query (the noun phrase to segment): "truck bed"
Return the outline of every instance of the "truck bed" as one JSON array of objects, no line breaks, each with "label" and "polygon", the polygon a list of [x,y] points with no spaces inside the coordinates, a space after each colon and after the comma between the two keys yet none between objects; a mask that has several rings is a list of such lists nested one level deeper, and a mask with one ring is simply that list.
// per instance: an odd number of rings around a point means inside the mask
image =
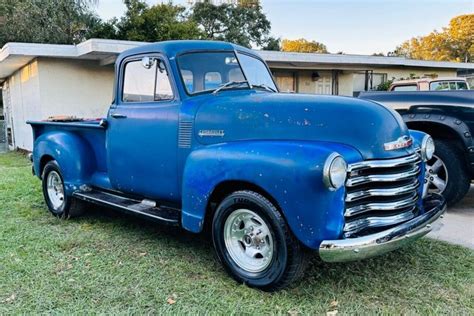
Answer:
[{"label": "truck bed", "polygon": [[[105,188],[110,188],[110,184],[107,175],[107,161],[105,141],[105,129],[100,120],[94,119],[92,120],[58,121],[28,121],[27,123],[31,125],[33,130],[34,147],[35,149],[33,153],[35,173],[41,175],[42,166],[44,162],[40,161],[38,156],[44,156],[44,151],[49,149],[51,143],[66,143],[76,156],[82,156],[90,167],[87,171],[91,184]],[[73,153],[62,153],[55,150],[49,155],[60,163],[59,159]],[[73,161],[79,157],[69,157],[69,161]]]},{"label": "truck bed", "polygon": [[474,108],[474,90],[464,90],[460,91],[413,91],[387,92],[383,91],[361,92],[358,98],[372,100],[397,109],[403,109],[412,106],[421,106],[425,105],[434,106],[438,105],[449,106],[462,106]]}]

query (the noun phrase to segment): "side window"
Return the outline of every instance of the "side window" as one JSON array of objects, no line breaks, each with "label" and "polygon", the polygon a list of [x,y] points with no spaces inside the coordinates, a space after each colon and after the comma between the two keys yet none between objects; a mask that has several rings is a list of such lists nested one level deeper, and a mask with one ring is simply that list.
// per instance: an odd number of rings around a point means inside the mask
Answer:
[{"label": "side window", "polygon": [[468,90],[468,87],[466,82],[462,82],[460,81],[458,82],[457,83],[457,90]]},{"label": "side window", "polygon": [[169,100],[173,99],[173,93],[169,76],[167,69],[162,61],[158,61],[156,76],[155,97],[155,101]]},{"label": "side window", "polygon": [[125,66],[123,88],[122,101],[127,102],[149,102],[154,100],[154,87],[156,72],[156,68],[152,67],[149,69],[144,68],[140,60],[128,62]]},{"label": "side window", "polygon": [[157,59],[156,59],[150,67],[144,67],[142,61],[138,60],[129,62],[125,65],[123,86],[122,101],[125,102],[149,102],[167,100],[173,99],[173,93],[168,73],[163,62]]},{"label": "side window", "polygon": [[218,88],[222,83],[222,81],[221,74],[218,72],[208,72],[205,74],[204,83],[204,88],[205,90],[214,89]]},{"label": "side window", "polygon": [[415,85],[399,85],[397,86],[393,86],[395,87],[391,90],[394,91],[417,91],[417,86]]}]

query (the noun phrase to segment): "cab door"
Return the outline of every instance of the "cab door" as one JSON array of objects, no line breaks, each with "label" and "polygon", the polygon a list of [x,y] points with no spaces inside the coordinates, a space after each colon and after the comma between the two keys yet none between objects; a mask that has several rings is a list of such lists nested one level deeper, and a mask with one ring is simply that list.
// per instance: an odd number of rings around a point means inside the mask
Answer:
[{"label": "cab door", "polygon": [[165,59],[160,56],[140,56],[123,61],[121,66],[118,87],[117,100],[108,113],[107,146],[107,157],[109,176],[112,187],[119,191],[157,200],[174,201],[179,199],[177,168],[177,150],[179,103],[174,83]]}]

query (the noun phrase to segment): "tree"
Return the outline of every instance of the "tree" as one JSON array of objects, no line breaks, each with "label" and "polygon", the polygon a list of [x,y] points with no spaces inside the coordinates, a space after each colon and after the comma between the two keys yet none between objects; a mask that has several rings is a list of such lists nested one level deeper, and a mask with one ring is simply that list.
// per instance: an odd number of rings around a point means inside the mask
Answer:
[{"label": "tree", "polygon": [[232,42],[243,46],[250,47],[253,45],[260,46],[266,45],[270,38],[268,37],[271,25],[262,10],[262,8],[258,1],[248,1],[239,5],[222,4],[217,6],[207,1],[197,3],[193,6],[192,11],[191,19],[196,22],[203,33],[203,38],[215,40],[220,40]]},{"label": "tree", "polygon": [[175,5],[171,3],[150,6],[141,0],[125,0],[124,2],[127,8],[125,15],[119,20],[115,18],[106,22],[102,22],[95,26],[87,35],[87,37],[102,37],[116,39],[153,42],[158,41],[186,39],[197,39],[201,37],[202,33],[195,22],[189,19],[183,6]]},{"label": "tree", "polygon": [[316,53],[328,53],[326,46],[324,44],[314,41],[309,41],[305,39],[301,38],[301,39],[294,40],[284,39],[281,46],[282,51],[291,52]]},{"label": "tree", "polygon": [[474,62],[474,14],[457,16],[451,20],[448,27],[443,28],[442,32],[434,31],[425,36],[413,38],[403,43],[394,50],[393,55],[402,56],[414,59],[444,61],[467,62]]},{"label": "tree", "polygon": [[268,37],[267,42],[262,48],[263,48],[263,50],[275,51],[279,51],[281,50],[281,46],[280,45],[281,41],[280,38]]},{"label": "tree", "polygon": [[90,1],[64,0],[4,0],[0,2],[0,15],[2,19],[0,27],[0,47],[9,42],[30,42],[53,43],[66,44],[77,43],[83,40],[85,35],[90,27],[97,21],[93,13],[90,9]]}]

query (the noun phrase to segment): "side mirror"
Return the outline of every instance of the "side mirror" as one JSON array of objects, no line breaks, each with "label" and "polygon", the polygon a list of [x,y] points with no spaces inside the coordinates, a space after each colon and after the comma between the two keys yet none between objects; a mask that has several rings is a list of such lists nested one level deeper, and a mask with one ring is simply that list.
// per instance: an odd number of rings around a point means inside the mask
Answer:
[{"label": "side mirror", "polygon": [[146,69],[150,69],[154,64],[156,59],[155,58],[151,58],[146,56],[142,58],[142,66]]},{"label": "side mirror", "polygon": [[99,123],[99,127],[100,126],[105,129],[108,127],[108,123],[106,119],[101,119]]}]

